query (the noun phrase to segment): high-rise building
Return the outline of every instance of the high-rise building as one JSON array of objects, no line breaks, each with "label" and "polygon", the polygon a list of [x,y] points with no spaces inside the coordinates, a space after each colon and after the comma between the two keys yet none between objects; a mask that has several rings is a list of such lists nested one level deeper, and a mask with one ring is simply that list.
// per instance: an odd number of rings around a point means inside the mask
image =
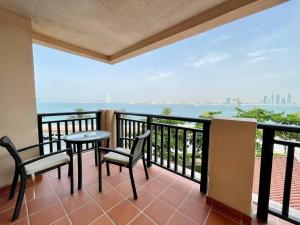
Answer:
[{"label": "high-rise building", "polygon": [[288,94],[287,97],[287,104],[292,104],[292,98],[291,94]]},{"label": "high-rise building", "polygon": [[274,104],[274,94],[272,94],[271,99],[271,104]]},{"label": "high-rise building", "polygon": [[281,99],[279,94],[277,94],[276,97],[276,101],[275,102],[276,104],[280,104],[281,103]]},{"label": "high-rise building", "polygon": [[264,104],[268,104],[268,96],[264,96],[263,101]]},{"label": "high-rise building", "polygon": [[232,102],[232,100],[229,96],[227,99],[226,97],[226,102],[224,103],[228,104],[231,104]]},{"label": "high-rise building", "polygon": [[281,104],[286,104],[286,98],[284,97],[282,97],[281,102]]}]

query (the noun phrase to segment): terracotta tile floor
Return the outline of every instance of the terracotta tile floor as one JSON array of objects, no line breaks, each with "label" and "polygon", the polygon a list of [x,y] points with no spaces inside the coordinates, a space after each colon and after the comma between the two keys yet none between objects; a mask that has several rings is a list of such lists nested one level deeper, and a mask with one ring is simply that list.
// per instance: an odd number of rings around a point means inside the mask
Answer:
[{"label": "terracotta tile floor", "polygon": [[[199,185],[167,171],[156,166],[152,166],[149,170],[150,180],[145,180],[142,164],[138,164],[135,168],[134,173],[136,179],[137,191],[139,197],[137,201],[133,199],[127,168],[121,174],[118,167],[111,165],[111,176],[107,178],[104,166],[103,169],[103,193],[98,193],[98,179],[97,170],[94,164],[94,156],[92,152],[83,154],[83,190],[78,191],[75,184],[75,192],[73,196],[70,195],[69,184],[69,180],[67,176],[67,168],[63,168],[61,181],[57,179],[57,171],[53,171],[46,173],[43,177],[42,181],[37,182],[34,186],[30,185],[27,189],[19,220],[13,224],[35,224],[39,225],[48,224],[64,225],[71,224],[77,225],[84,224],[98,224],[107,225],[112,224],[151,225],[155,224],[186,225],[200,224],[211,225],[231,225],[239,224],[217,211],[206,206],[205,201],[205,196],[201,195],[199,191]],[[7,193],[1,193],[0,198],[0,225],[11,224],[11,218],[14,206],[15,200],[7,201]],[[271,216],[269,223],[273,225],[286,224],[275,217]],[[77,164],[74,168],[76,178],[76,172]],[[253,224],[259,224],[254,221]]]}]

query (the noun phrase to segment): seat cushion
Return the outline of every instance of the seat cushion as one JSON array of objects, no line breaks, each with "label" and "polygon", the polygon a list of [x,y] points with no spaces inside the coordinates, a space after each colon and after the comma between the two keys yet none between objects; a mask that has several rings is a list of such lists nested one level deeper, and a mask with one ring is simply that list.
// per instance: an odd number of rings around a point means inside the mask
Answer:
[{"label": "seat cushion", "polygon": [[[105,161],[115,162],[113,163],[119,163],[124,165],[128,165],[129,163],[129,157],[113,152],[110,152],[103,156],[103,158]],[[124,148],[119,148],[119,147],[114,150],[122,152],[130,155],[131,151],[132,150]]]},{"label": "seat cushion", "polygon": [[34,162],[27,165],[25,165],[25,170],[26,168],[27,175],[31,175],[44,170],[54,167],[58,165],[63,164],[70,162],[70,158],[67,154],[63,152],[63,153],[56,154],[49,157],[44,158],[40,160]]}]

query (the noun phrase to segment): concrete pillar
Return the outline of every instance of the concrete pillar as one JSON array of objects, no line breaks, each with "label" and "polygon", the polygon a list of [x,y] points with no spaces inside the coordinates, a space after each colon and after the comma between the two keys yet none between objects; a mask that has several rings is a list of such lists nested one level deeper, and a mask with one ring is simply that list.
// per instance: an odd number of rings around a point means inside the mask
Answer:
[{"label": "concrete pillar", "polygon": [[[17,147],[21,147],[37,143],[37,128],[35,92],[33,63],[31,22],[30,19],[11,13],[0,8],[0,136],[6,135],[10,137]],[[5,149],[0,148],[0,187],[11,184],[14,169],[14,165],[12,160]],[[39,153],[35,150],[22,155],[25,158],[34,156]]]},{"label": "concrete pillar", "polygon": [[248,119],[226,119],[216,118],[211,121],[209,156],[208,185],[208,195],[207,202],[213,206],[220,208],[238,219],[248,223],[252,215],[252,192],[254,172],[256,129],[257,125],[256,120]]}]

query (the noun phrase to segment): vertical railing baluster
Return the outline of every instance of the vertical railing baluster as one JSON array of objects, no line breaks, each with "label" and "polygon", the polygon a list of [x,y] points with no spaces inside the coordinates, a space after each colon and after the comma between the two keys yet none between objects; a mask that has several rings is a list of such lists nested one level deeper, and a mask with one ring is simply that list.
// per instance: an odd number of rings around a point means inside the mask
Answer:
[{"label": "vertical railing baluster", "polygon": [[196,131],[193,130],[192,135],[192,157],[191,172],[191,178],[194,178],[195,176],[195,166],[196,150]]},{"label": "vertical railing baluster", "polygon": [[152,117],[148,116],[147,119],[147,130],[151,131],[150,132],[150,134],[147,140],[147,144],[146,148],[147,150],[147,167],[151,167],[152,165],[151,161],[152,159]]},{"label": "vertical railing baluster", "polygon": [[272,167],[273,156],[274,140],[275,133],[274,129],[269,128],[265,128],[263,131],[263,138],[261,154],[261,167],[260,172],[259,191],[258,195],[257,214],[257,218],[263,221],[263,222],[267,222],[268,218],[270,190],[271,185]]},{"label": "vertical railing baluster", "polygon": [[174,169],[177,173],[178,169],[178,128],[176,128],[175,131],[175,154],[174,159],[175,157],[174,162]]},{"label": "vertical railing baluster", "polygon": [[[37,116],[38,126],[38,135],[39,143],[43,143],[44,139],[43,141],[43,125],[42,116],[40,115]],[[44,147],[42,144],[39,148],[40,155],[44,155]]]},{"label": "vertical railing baluster", "polygon": [[155,127],[155,138],[154,136],[155,140],[155,146],[154,151],[155,157],[154,155],[155,159],[154,158],[155,162],[156,164],[157,162],[157,156],[158,142],[158,128],[156,124]]},{"label": "vertical railing baluster", "polygon": [[167,144],[167,168],[170,168],[170,164],[171,152],[171,130],[169,126],[167,132],[168,137]]},{"label": "vertical railing baluster", "polygon": [[75,133],[75,120],[72,120],[72,132]]},{"label": "vertical railing baluster", "polygon": [[164,128],[161,124],[161,144],[160,148],[161,146],[160,152],[161,150],[160,155],[160,165],[163,165],[164,163]]},{"label": "vertical railing baluster", "polygon": [[[48,124],[49,141],[51,142],[52,140],[52,125],[50,121]],[[50,149],[50,153],[54,152],[53,151],[53,143],[50,143],[50,147],[49,145]]]},{"label": "vertical railing baluster", "polygon": [[138,134],[136,135],[140,135],[142,133],[140,131],[141,127],[141,123],[139,121],[138,124]]},{"label": "vertical railing baluster", "polygon": [[91,130],[94,130],[94,119],[91,119]]},{"label": "vertical railing baluster", "polygon": [[120,115],[119,113],[116,113],[116,135],[117,147],[121,147],[120,139],[121,135],[121,129],[120,122],[121,124]]},{"label": "vertical railing baluster", "polygon": [[144,135],[145,131],[145,125],[146,127],[145,122],[143,122],[142,125],[142,132]]},{"label": "vertical railing baluster", "polygon": [[78,120],[79,128],[80,133],[82,130],[82,120],[80,119]]},{"label": "vertical railing baluster", "polygon": [[124,148],[124,138],[123,140],[124,136],[124,120],[120,118],[121,122],[121,135],[120,135],[122,139],[121,140],[121,147]]},{"label": "vertical railing baluster", "polygon": [[289,144],[288,149],[287,157],[285,174],[284,191],[283,199],[282,214],[283,216],[288,217],[289,213],[289,206],[290,202],[291,188],[293,171],[294,157],[295,147],[290,145]]},{"label": "vertical railing baluster", "polygon": [[64,122],[65,126],[65,135],[69,134],[68,133],[68,121],[66,121]]},{"label": "vertical railing baluster", "polygon": [[183,129],[183,141],[182,139],[183,143],[183,155],[182,170],[182,174],[185,175],[186,173],[186,157],[187,145],[186,141],[187,143],[187,130],[185,129]]},{"label": "vertical railing baluster", "polygon": [[131,138],[131,132],[132,134],[131,129],[131,122],[133,121],[129,120],[128,121],[128,135],[129,141],[128,145],[130,149],[131,147],[132,142],[131,140],[132,136]]},{"label": "vertical railing baluster", "polygon": [[88,125],[88,119],[85,119],[85,130],[88,131],[89,130]]},{"label": "vertical railing baluster", "polygon": [[132,135],[134,139],[136,136],[136,123],[137,122],[133,121],[133,130]]},{"label": "vertical railing baluster", "polygon": [[125,142],[125,148],[127,148],[127,137],[128,139],[127,132],[127,120],[125,120],[125,140],[124,138]]},{"label": "vertical railing baluster", "polygon": [[61,139],[60,134],[61,136],[60,128],[60,124],[58,121],[56,125],[57,127],[57,133],[58,139],[57,146],[57,150],[61,150]]}]

